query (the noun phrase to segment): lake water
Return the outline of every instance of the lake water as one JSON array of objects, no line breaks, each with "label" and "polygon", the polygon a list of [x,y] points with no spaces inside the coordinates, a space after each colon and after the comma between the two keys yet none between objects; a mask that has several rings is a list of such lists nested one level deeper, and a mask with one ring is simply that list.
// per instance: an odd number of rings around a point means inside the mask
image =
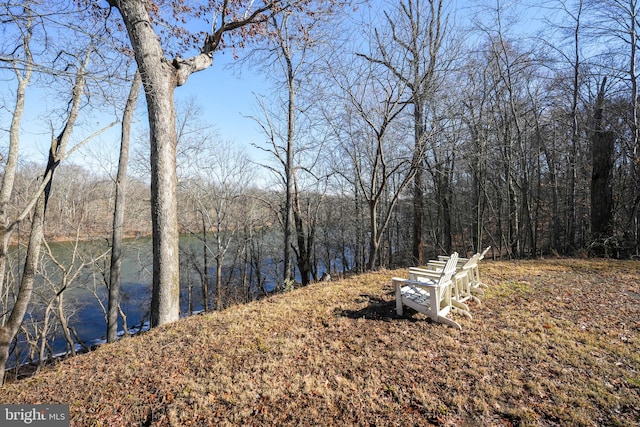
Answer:
[{"label": "lake water", "polygon": [[[69,325],[77,334],[76,349],[82,349],[81,342],[91,346],[104,342],[106,335],[106,310],[108,298],[108,292],[105,282],[105,272],[109,267],[109,255],[94,261],[101,254],[110,253],[107,240],[82,242],[76,246],[72,243],[50,243],[52,256],[72,275],[79,270],[78,274],[63,293],[65,310]],[[126,316],[129,332],[148,328],[149,315],[152,287],[152,243],[150,238],[125,239],[123,246],[121,281],[121,307]],[[256,275],[250,267],[246,268],[249,285],[242,285],[241,275],[242,261],[237,259],[235,271],[228,267],[223,268],[223,280],[225,284],[225,294],[241,295],[235,302],[254,298],[259,294],[273,291],[281,275],[281,268],[268,254],[275,253],[277,257],[280,240],[274,232],[264,237],[260,270],[261,282],[259,290]],[[203,243],[196,236],[183,236],[180,240],[180,268],[181,284],[180,299],[181,317],[203,311],[201,278],[194,264],[203,265]],[[63,275],[50,256],[44,256],[41,268],[44,273],[38,277],[29,310],[22,325],[35,337],[34,330],[42,327],[44,308],[61,287]],[[27,336],[21,332],[7,366],[26,363],[34,360],[34,354],[28,355],[32,346],[27,345]],[[51,317],[51,322],[58,329],[50,332],[48,356],[65,354],[68,349],[57,319]],[[215,276],[214,257],[209,253],[209,307],[212,308],[215,300]],[[337,256],[331,262],[334,271],[343,271],[342,264]],[[319,276],[327,269],[319,261],[318,271]],[[13,269],[16,278],[20,275],[19,266]],[[233,252],[230,248],[227,256],[230,260]],[[122,321],[119,321],[119,329],[122,333]],[[296,280],[300,281],[299,273],[296,272]]]},{"label": "lake water", "polygon": [[[103,270],[108,268],[108,256],[97,262],[84,267],[78,277],[64,292],[64,298],[69,324],[77,333],[79,340],[89,345],[94,345],[104,341],[106,334],[105,310],[107,306],[108,292],[104,282]],[[148,325],[152,286],[152,253],[151,238],[128,240],[124,241],[121,281],[121,307],[127,318],[128,329],[145,329]],[[203,244],[195,237],[183,237],[181,241],[181,293],[180,297],[181,317],[203,310],[201,283],[200,277],[193,265],[193,259],[202,264]],[[33,325],[41,325],[46,301],[55,294],[55,290],[59,289],[62,276],[60,269],[46,256],[43,265],[50,282],[39,277],[29,311],[25,317],[24,327],[34,330]],[[106,241],[80,243],[75,253],[76,260],[74,265],[79,266],[83,262],[77,258],[84,258],[85,262],[98,254],[108,250]],[[56,243],[50,245],[53,254],[62,264],[71,265],[74,255],[74,245],[70,243]],[[24,335],[20,337],[9,366],[29,361],[28,346]],[[57,330],[52,336],[49,343],[54,354],[64,354],[68,348],[61,331]],[[210,307],[213,300],[214,278],[213,256],[209,255],[210,286]],[[263,277],[267,290],[273,290],[276,277]],[[272,267],[263,269],[263,273],[269,276]],[[228,269],[224,269],[224,276],[234,273]],[[247,291],[257,295],[257,288]],[[122,330],[122,321],[118,327]],[[51,320],[57,324],[57,320]]]}]

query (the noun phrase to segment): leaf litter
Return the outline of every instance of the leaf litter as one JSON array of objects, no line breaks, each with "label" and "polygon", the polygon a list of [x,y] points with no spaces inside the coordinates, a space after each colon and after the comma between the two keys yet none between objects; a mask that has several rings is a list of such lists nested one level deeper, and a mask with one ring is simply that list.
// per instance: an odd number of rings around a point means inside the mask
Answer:
[{"label": "leaf litter", "polygon": [[404,270],[385,270],[327,283],[320,283],[256,302],[182,320],[59,363],[34,376],[6,385],[0,392],[1,403],[69,403],[72,426],[332,425],[403,426],[407,425],[464,426],[479,425],[562,426],[636,425],[640,417],[640,265],[637,261],[552,259],[513,262],[483,261],[480,273],[489,286],[481,304],[471,303],[472,319],[453,314],[463,327],[462,332],[430,321],[426,316],[407,309],[403,318],[396,315],[391,277],[405,275]]}]

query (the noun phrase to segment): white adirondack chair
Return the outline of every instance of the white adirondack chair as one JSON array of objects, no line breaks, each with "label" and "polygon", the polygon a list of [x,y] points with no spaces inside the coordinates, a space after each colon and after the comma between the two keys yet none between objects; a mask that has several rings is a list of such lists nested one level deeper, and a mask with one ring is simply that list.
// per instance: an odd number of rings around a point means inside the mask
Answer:
[{"label": "white adirondack chair", "polygon": [[[478,253],[470,258],[458,259],[456,272],[453,277],[453,290],[452,296],[454,300],[463,303],[468,300],[472,299],[480,304],[481,300],[475,294],[484,295],[484,291],[476,289],[474,278],[477,270],[477,264],[482,254]],[[430,260],[427,264],[427,271],[442,271],[447,262],[449,257],[446,260]]]},{"label": "white adirondack chair", "polygon": [[451,289],[451,279],[456,269],[458,254],[454,252],[446,264],[442,272],[434,277],[420,276],[415,280],[400,278],[393,278],[392,281],[395,289],[396,297],[396,310],[399,316],[403,316],[403,304],[429,316],[433,321],[446,324],[462,330],[460,324],[451,319],[446,317],[450,313],[452,308]]},{"label": "white adirondack chair", "polygon": [[[485,283],[481,281],[480,274],[480,272],[478,267],[477,264],[473,271],[474,275],[473,283],[478,289],[482,288],[486,288],[488,287]],[[480,255],[478,262],[482,260],[488,252],[490,250],[491,246],[487,246]]]},{"label": "white adirondack chair", "polygon": [[[462,270],[458,261],[456,269],[451,279],[451,303],[454,310],[463,314],[472,319],[469,307],[465,302],[473,297],[470,290],[469,270]],[[426,269],[415,267],[409,267],[409,280],[423,280],[424,278],[437,280],[442,273],[446,264],[444,261],[441,265],[435,266],[430,262]]]},{"label": "white adirondack chair", "polygon": [[[470,267],[470,287],[472,294],[477,295],[484,295],[483,289],[488,287],[485,283],[481,281],[479,268],[478,264],[485,256],[488,252],[492,246],[488,246],[480,253],[478,258],[476,264]],[[447,256],[438,256],[438,260],[441,262],[445,262],[450,258]],[[457,263],[465,262],[468,260],[459,258]]]}]

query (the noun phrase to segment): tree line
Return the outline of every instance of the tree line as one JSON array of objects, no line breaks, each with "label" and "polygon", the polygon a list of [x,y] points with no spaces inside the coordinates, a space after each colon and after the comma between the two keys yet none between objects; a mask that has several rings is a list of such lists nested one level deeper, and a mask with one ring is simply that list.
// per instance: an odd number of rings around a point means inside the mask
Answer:
[{"label": "tree line", "polygon": [[[242,269],[243,290],[260,283],[266,264],[277,270],[277,289],[289,288],[296,278],[305,286],[321,272],[363,271],[388,266],[419,264],[438,253],[472,253],[491,244],[494,257],[522,258],[549,255],[640,256],[640,137],[638,112],[637,5],[636,0],[551,0],[532,10],[496,0],[460,5],[440,0],[348,1],[262,1],[225,0],[204,6],[190,2],[143,2],[134,0],[37,2],[23,0],[4,4],[0,13],[7,28],[0,49],[0,69],[9,86],[3,93],[3,169],[0,191],[0,224],[3,241],[0,262],[1,295],[7,295],[0,330],[0,349],[5,360],[29,305],[45,236],[70,232],[90,236],[110,234],[108,336],[113,342],[118,316],[120,243],[126,234],[150,232],[153,238],[153,294],[150,313],[153,326],[176,320],[179,314],[179,233],[197,235],[205,249],[198,263],[204,294],[216,292],[209,308],[223,308],[233,287],[221,287],[229,264]],[[261,186],[255,185],[252,163],[237,148],[216,138],[193,104],[176,113],[174,90],[197,72],[206,72],[221,49],[231,50],[240,58],[237,67],[252,67],[266,76],[274,91],[256,97],[257,113],[250,117],[264,136],[254,145],[263,152]],[[79,168],[65,176],[65,160],[88,141],[113,126],[120,126],[118,173],[108,179]],[[21,121],[32,87],[52,96],[42,117],[50,133],[47,165],[20,165],[21,142],[29,126]],[[145,108],[148,122],[142,140],[147,163],[135,180],[128,169],[129,145],[135,108]],[[25,244],[19,278],[7,270],[11,244]],[[93,114],[113,117],[114,123],[94,124]],[[138,91],[144,92],[144,104],[137,107]],[[527,32],[522,23],[536,27]]]}]

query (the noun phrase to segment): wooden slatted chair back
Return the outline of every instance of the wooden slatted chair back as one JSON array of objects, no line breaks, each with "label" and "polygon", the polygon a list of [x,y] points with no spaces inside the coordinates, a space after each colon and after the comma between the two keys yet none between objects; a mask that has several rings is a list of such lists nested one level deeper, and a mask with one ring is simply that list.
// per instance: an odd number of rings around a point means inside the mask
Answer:
[{"label": "wooden slatted chair back", "polygon": [[482,260],[488,252],[490,250],[491,246],[487,246],[480,255],[478,261]]},{"label": "wooden slatted chair back", "polygon": [[475,266],[481,258],[481,254],[479,253],[477,253],[472,257],[462,266],[462,270],[466,270]]},{"label": "wooden slatted chair back", "polygon": [[454,252],[450,257],[445,266],[442,272],[442,274],[438,282],[439,285],[442,285],[450,281],[453,275],[456,271],[457,262],[459,256],[457,252]]}]

